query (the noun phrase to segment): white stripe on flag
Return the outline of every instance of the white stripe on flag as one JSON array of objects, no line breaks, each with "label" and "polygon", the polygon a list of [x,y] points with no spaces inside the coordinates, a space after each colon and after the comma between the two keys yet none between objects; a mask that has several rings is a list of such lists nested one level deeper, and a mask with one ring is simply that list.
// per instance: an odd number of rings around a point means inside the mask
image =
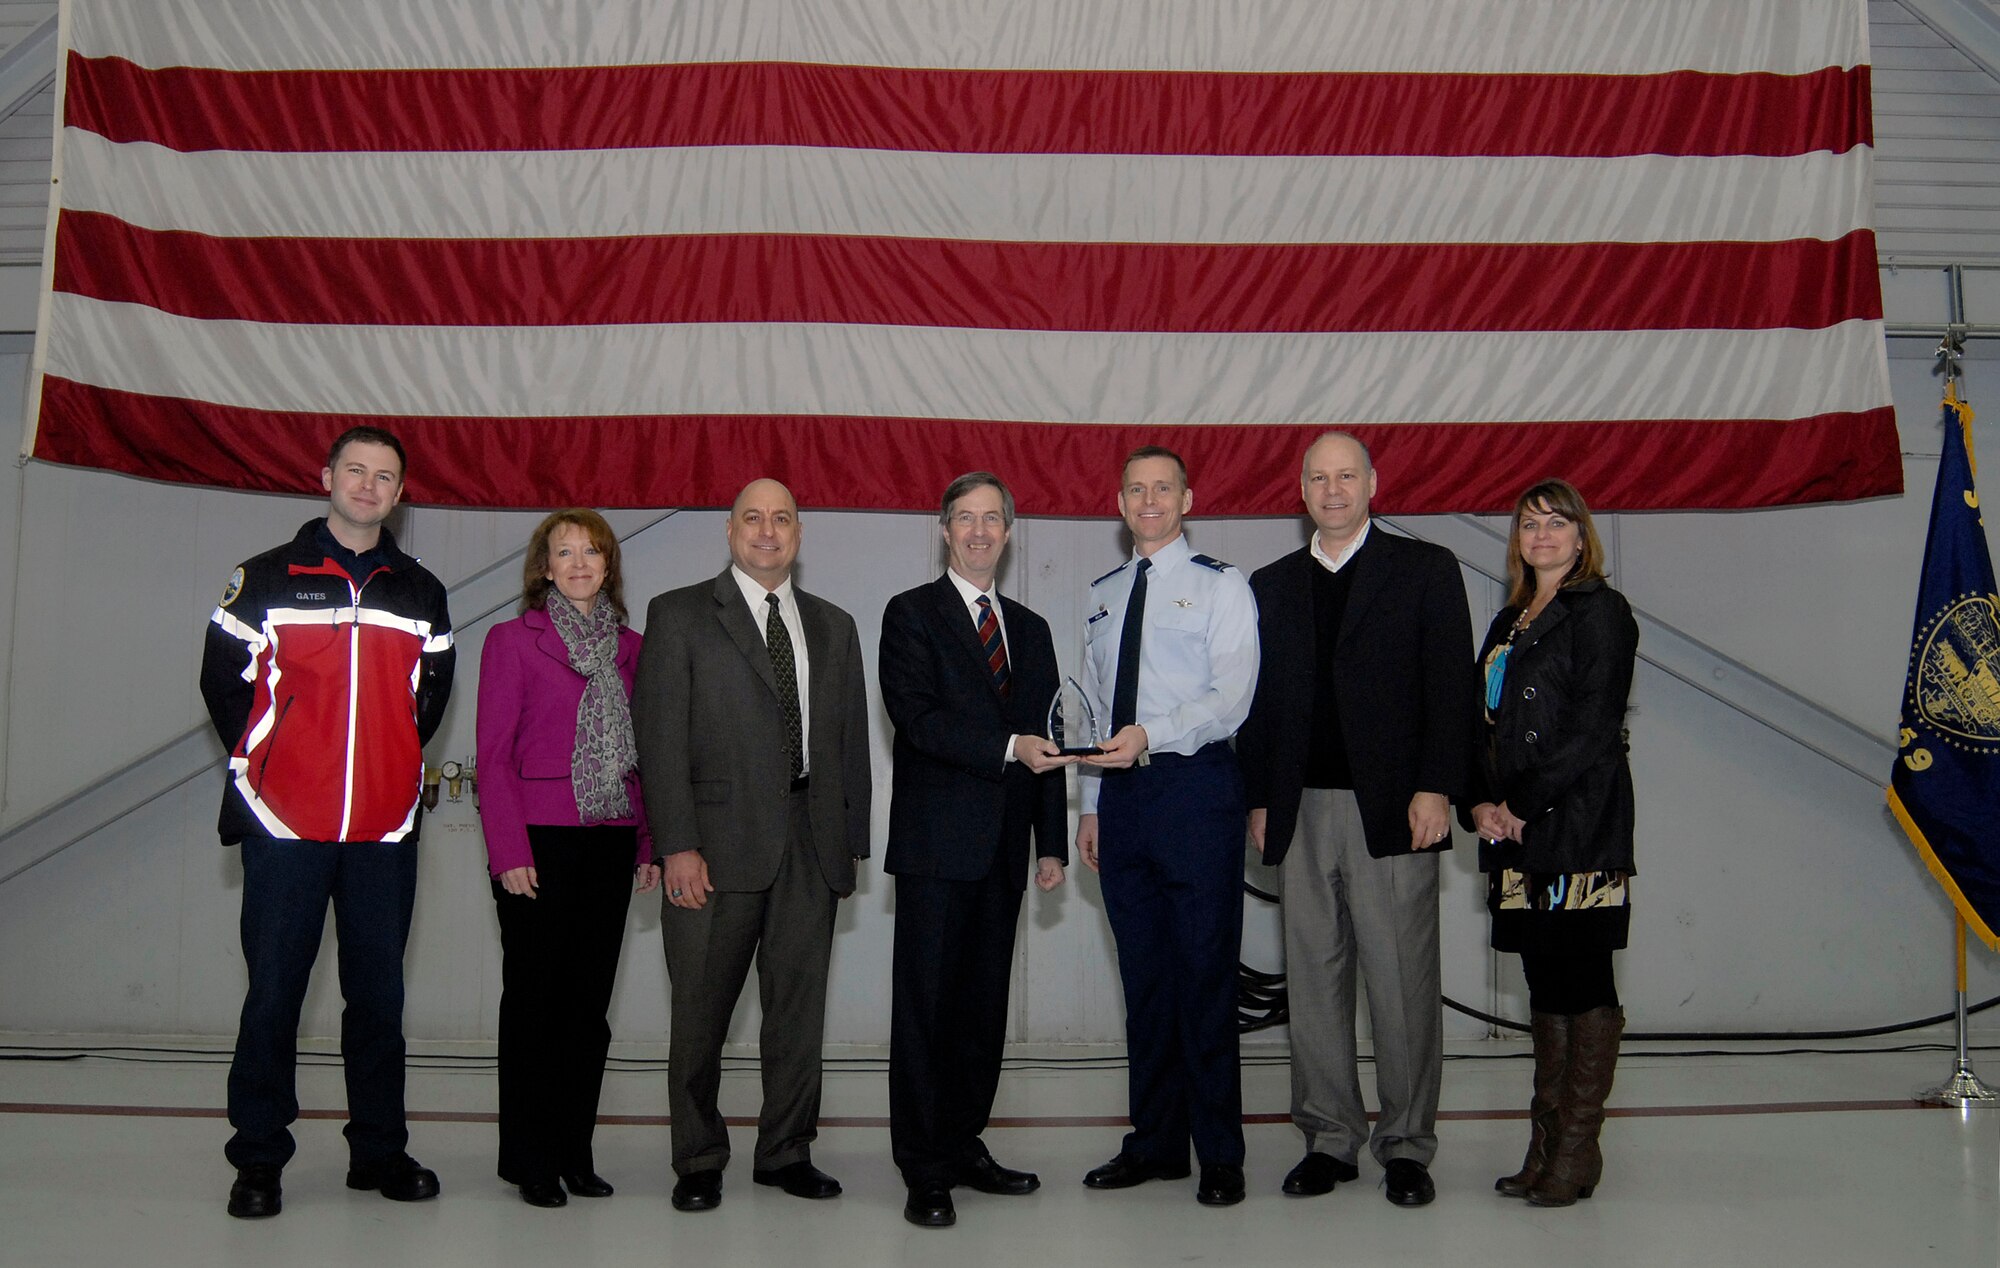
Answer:
[{"label": "white stripe on flag", "polygon": [[1071,0],[962,0],[917,6],[896,0],[734,0],[593,4],[570,0],[513,0],[484,6],[429,0],[357,0],[275,6],[267,0],[96,0],[71,9],[70,45],[85,56],[120,55],[148,67],[191,66],[236,70],[426,69],[765,61],[967,69],[1021,69],[1647,74],[1681,70],[1798,74],[1867,60],[1866,6],[1858,0],[1362,0],[1106,3]]},{"label": "white stripe on flag", "polygon": [[788,147],[735,147],[439,154],[178,152],[148,143],[119,144],[74,128],[65,131],[64,206],[113,215],[142,227],[229,236],[438,238],[445,237],[573,237],[715,233],[834,234],[1033,242],[1260,243],[1325,242],[1620,242],[1834,239],[1872,223],[1871,150],[1770,157],[1491,158],[981,155]]},{"label": "white stripe on flag", "polygon": [[1088,422],[1277,423],[1802,417],[1887,405],[1880,322],[1853,320],[1822,330],[1217,335],[1049,332],[781,323],[516,328],[314,326],[187,319],[144,307],[58,294],[53,305],[48,372],[97,386],[261,409],[391,415],[819,414]]}]

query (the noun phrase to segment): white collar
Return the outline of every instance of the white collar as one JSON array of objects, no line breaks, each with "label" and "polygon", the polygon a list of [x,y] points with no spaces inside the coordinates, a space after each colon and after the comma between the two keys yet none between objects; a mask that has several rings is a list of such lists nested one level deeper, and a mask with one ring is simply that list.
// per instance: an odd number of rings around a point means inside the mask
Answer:
[{"label": "white collar", "polygon": [[782,583],[775,590],[767,590],[765,586],[732,562],[730,571],[750,609],[761,616],[766,606],[765,599],[768,594],[778,595],[781,608],[795,606],[792,578],[789,571]]},{"label": "white collar", "polygon": [[946,574],[969,609],[982,597],[988,598],[997,612],[999,605],[997,586],[988,590],[980,590],[954,570],[947,567]]},{"label": "white collar", "polygon": [[1321,544],[1319,531],[1315,530],[1311,537],[1310,550],[1312,557],[1328,571],[1337,572],[1351,561],[1366,540],[1372,528],[1372,516],[1363,525],[1352,541],[1345,546],[1337,557],[1328,557]]}]

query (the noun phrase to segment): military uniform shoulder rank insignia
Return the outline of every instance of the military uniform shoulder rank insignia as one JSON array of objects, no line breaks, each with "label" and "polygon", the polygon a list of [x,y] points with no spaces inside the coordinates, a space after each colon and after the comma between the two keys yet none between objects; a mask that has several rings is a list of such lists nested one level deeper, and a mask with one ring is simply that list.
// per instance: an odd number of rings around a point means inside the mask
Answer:
[{"label": "military uniform shoulder rank insignia", "polygon": [[1192,562],[1220,573],[1228,571],[1232,566],[1228,563],[1203,554],[1193,554],[1190,558]]},{"label": "military uniform shoulder rank insignia", "polygon": [[224,587],[218,606],[227,608],[242,592],[245,580],[243,567],[238,567]]},{"label": "military uniform shoulder rank insignia", "polygon": [[1117,575],[1121,572],[1129,565],[1130,561],[1128,560],[1090,583],[1093,587],[1104,582]]}]

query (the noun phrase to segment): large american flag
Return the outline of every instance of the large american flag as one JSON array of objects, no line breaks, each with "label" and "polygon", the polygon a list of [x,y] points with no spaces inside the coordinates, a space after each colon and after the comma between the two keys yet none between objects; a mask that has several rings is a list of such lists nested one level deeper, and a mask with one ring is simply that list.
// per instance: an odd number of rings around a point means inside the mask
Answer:
[{"label": "large american flag", "polygon": [[66,0],[56,213],[40,342],[35,457],[173,480],[256,489],[313,489],[328,438],[355,421],[395,428],[414,450],[413,499],[480,506],[725,504],[749,477],[778,475],[810,506],[918,509],[968,467],[1001,471],[1029,513],[1106,514],[1118,459],[1139,442],[1170,443],[1188,455],[1208,514],[1295,511],[1297,454],[1318,429],[1350,426],[1374,446],[1389,511],[1493,511],[1533,478],[1561,473],[1603,508],[1730,507],[1865,497],[1901,489],[1873,234],[1865,0],[964,0],[915,6],[894,0],[339,0]]}]

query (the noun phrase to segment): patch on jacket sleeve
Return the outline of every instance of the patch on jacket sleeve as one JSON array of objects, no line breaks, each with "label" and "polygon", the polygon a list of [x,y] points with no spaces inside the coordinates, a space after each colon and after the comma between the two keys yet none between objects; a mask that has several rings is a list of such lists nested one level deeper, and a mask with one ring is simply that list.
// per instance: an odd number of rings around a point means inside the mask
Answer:
[{"label": "patch on jacket sleeve", "polygon": [[218,606],[226,609],[242,592],[245,580],[244,569],[239,566],[226,584],[221,595]]}]

